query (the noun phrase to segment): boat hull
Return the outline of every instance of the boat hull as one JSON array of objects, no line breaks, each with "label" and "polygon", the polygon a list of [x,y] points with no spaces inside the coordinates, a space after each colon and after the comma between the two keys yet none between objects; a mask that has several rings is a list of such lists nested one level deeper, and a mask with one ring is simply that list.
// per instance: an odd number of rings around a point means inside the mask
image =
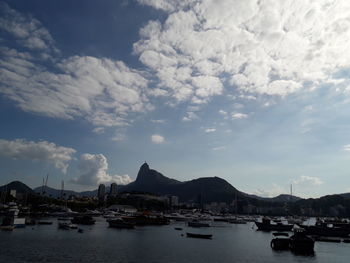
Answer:
[{"label": "boat hull", "polygon": [[267,224],[259,222],[255,222],[256,226],[257,226],[258,230],[263,231],[291,231],[293,227],[293,225],[275,224]]}]

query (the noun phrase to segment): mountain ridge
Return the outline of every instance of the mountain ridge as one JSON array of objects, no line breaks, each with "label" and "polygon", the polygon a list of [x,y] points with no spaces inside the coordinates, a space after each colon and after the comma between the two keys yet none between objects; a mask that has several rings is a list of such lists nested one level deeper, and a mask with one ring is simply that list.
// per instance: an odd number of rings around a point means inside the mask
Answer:
[{"label": "mountain ridge", "polygon": [[[283,194],[272,198],[262,197],[241,192],[225,180],[219,177],[204,177],[182,182],[165,176],[156,170],[150,168],[146,162],[140,167],[135,181],[125,185],[118,185],[118,192],[147,192],[159,195],[173,195],[178,196],[181,202],[200,202],[204,203],[211,202],[224,202],[231,203],[237,198],[244,199],[277,202],[294,202],[303,198]],[[45,186],[40,186],[33,189],[32,192],[40,193],[44,190],[45,195],[57,198],[61,196],[61,190]],[[96,190],[79,192],[71,190],[63,190],[66,197],[71,195],[85,197],[93,197],[97,195],[97,188]],[[107,186],[106,192],[108,192],[108,188]]]}]

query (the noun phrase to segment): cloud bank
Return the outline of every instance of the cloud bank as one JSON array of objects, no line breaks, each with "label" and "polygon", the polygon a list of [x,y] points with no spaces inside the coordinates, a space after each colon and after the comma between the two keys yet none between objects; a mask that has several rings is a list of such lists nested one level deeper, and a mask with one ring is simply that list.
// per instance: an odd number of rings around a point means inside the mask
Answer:
[{"label": "cloud bank", "polygon": [[345,0],[339,1],[322,0],[318,1],[290,0],[291,1],[251,0],[244,1],[238,0],[205,0],[201,1],[195,0],[138,0],[138,2],[166,12],[168,16],[164,22],[151,21],[139,31],[141,39],[134,45],[134,52],[139,55],[140,61],[154,73],[158,82],[158,87],[163,93],[177,101],[190,101],[194,103],[205,103],[213,96],[222,94],[224,85],[228,90],[234,89],[242,93],[249,93],[282,96],[294,93],[304,88],[312,88],[324,83],[340,82],[346,80],[335,77],[335,73],[350,66],[350,54],[346,49],[350,39],[349,29],[350,2]]},{"label": "cloud bank", "polygon": [[77,184],[91,186],[95,186],[101,183],[112,183],[114,182],[118,184],[123,185],[127,184],[133,181],[128,175],[112,175],[108,174],[108,162],[106,157],[102,154],[89,154],[85,153],[87,154],[82,154],[79,160],[79,172],[80,172],[79,176],[73,179],[72,181]]},{"label": "cloud bank", "polygon": [[[96,127],[103,127],[126,126],[131,123],[129,115],[133,113],[141,113],[152,109],[145,92],[149,81],[140,72],[130,68],[121,61],[116,61],[106,58],[97,58],[89,56],[74,56],[66,58],[59,57],[51,36],[41,23],[32,17],[20,13],[12,9],[7,4],[1,3],[3,16],[0,20],[0,30],[5,31],[20,43],[21,48],[15,49],[3,45],[0,49],[1,58],[0,65],[0,93],[17,104],[22,110],[55,118],[69,119],[84,118]],[[37,52],[32,52],[33,47],[40,50]],[[48,61],[44,59],[48,57],[52,58]],[[33,46],[34,41],[38,46]],[[30,39],[35,37],[36,41]]]},{"label": "cloud bank", "polygon": [[21,160],[25,160],[40,161],[49,163],[54,165],[58,169],[59,169],[64,173],[66,173],[68,166],[68,162],[73,159],[72,155],[76,152],[73,148],[58,146],[54,143],[45,141],[34,142],[23,139],[17,139],[12,141],[8,140],[0,139],[0,155],[11,158]]}]

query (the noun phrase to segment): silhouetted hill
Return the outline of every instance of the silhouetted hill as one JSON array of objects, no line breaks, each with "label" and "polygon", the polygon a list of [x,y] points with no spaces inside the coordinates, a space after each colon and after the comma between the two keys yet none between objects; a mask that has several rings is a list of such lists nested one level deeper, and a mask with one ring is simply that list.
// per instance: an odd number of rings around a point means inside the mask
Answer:
[{"label": "silhouetted hill", "polygon": [[[42,186],[38,187],[34,188],[34,192],[41,194],[44,189],[44,194],[45,196],[49,196],[55,198],[59,198],[61,195],[61,190],[53,188],[47,186],[43,188]],[[87,191],[82,192],[78,192],[70,190],[64,190],[64,193],[66,197],[69,197],[71,195],[85,197],[93,197],[97,195],[97,190]]]},{"label": "silhouetted hill", "polygon": [[157,171],[149,168],[148,164],[144,163],[140,168],[137,177],[135,181],[125,186],[122,190],[125,191],[140,191],[153,193],[158,194],[167,194],[173,192],[174,187],[182,183],[176,180],[166,177]]},{"label": "silhouetted hill", "polygon": [[278,202],[295,202],[302,199],[302,198],[292,195],[286,194],[281,194],[277,196],[269,199],[271,200],[269,201]]},{"label": "silhouetted hill", "polygon": [[19,181],[14,181],[0,187],[0,192],[14,190],[16,190],[17,193],[26,194],[33,193],[33,190],[25,184]]},{"label": "silhouetted hill", "polygon": [[201,199],[201,202],[232,202],[237,194],[237,196],[243,196],[243,194],[236,189],[225,180],[217,177],[211,177],[195,179],[190,181],[182,182],[167,177],[155,170],[149,168],[148,164],[144,163],[140,168],[135,182],[129,184],[122,190],[131,192],[136,191],[148,192],[161,195],[175,195],[179,197],[180,201],[190,201],[197,202]]},{"label": "silhouetted hill", "polygon": [[302,199],[302,198],[292,195],[285,194],[281,194],[275,197],[262,197],[255,195],[249,195],[250,197],[265,201],[274,202],[295,202]]},{"label": "silhouetted hill", "polygon": [[341,193],[343,194],[338,194],[341,196],[345,198],[350,199],[350,193]]}]

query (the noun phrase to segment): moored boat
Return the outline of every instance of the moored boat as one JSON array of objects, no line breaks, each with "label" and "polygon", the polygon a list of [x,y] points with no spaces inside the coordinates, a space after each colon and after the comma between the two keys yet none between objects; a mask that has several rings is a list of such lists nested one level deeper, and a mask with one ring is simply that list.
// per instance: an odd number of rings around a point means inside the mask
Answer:
[{"label": "moored boat", "polygon": [[273,236],[276,237],[272,239],[270,243],[271,248],[275,250],[288,250],[290,245],[290,241],[289,236],[287,233],[283,233],[277,232],[278,233],[273,233]]},{"label": "moored boat", "polygon": [[15,227],[13,223],[14,219],[12,216],[8,216],[4,217],[0,226],[0,229],[4,231],[12,231]]},{"label": "moored boat", "polygon": [[271,220],[267,218],[263,218],[262,222],[255,221],[256,227],[257,225],[258,230],[265,231],[291,231],[294,225],[290,224],[276,223],[278,224],[271,224]]},{"label": "moored boat", "polygon": [[314,226],[298,225],[298,226],[304,229],[308,235],[322,236],[325,237],[349,237],[350,233],[350,228],[346,227],[337,227],[331,226],[325,223],[320,223],[322,224],[312,225]]},{"label": "moored boat", "polygon": [[14,220],[13,224],[15,227],[16,228],[24,228],[26,226],[25,219],[26,218],[14,218]]},{"label": "moored boat", "polygon": [[314,251],[314,246],[315,240],[312,238],[306,235],[306,233],[304,229],[296,229],[295,228],[294,233],[290,238],[290,247],[291,251],[299,253],[313,253]]}]

